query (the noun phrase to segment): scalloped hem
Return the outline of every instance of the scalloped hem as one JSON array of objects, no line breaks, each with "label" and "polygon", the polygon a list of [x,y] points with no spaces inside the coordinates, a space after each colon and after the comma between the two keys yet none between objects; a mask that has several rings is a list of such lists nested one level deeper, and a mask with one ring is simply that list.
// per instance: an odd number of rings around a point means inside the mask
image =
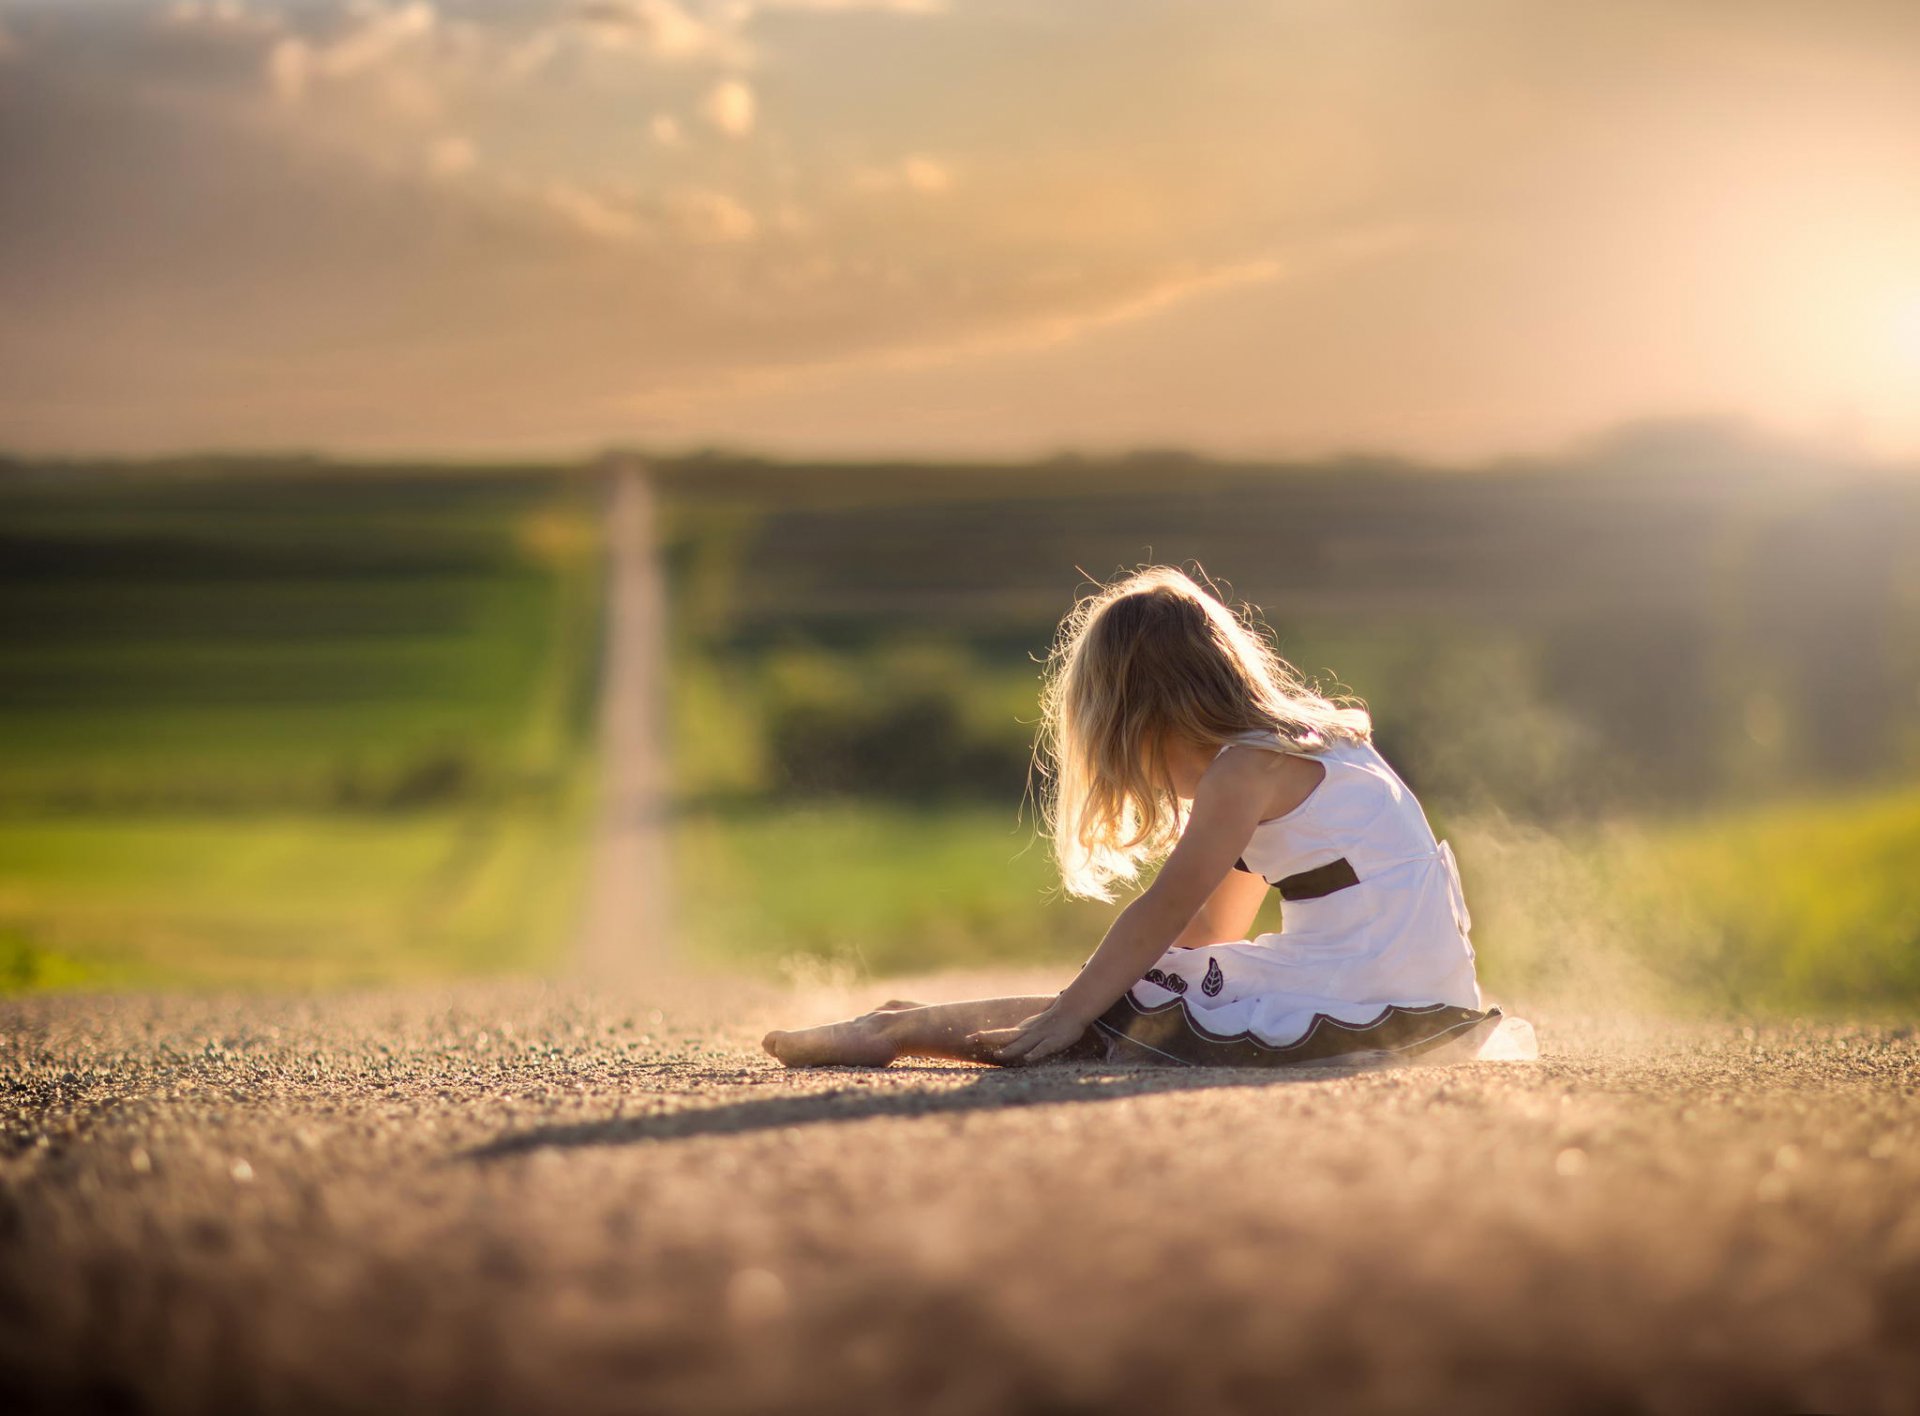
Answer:
[{"label": "scalloped hem", "polygon": [[1477,1041],[1483,1041],[1497,1030],[1504,1016],[1498,1007],[1482,1011],[1450,1005],[1385,1005],[1375,1018],[1364,1024],[1349,1023],[1324,1013],[1316,1013],[1299,1039],[1281,1045],[1264,1041],[1249,1031],[1229,1035],[1212,1032],[1197,1021],[1183,997],[1149,1007],[1140,1004],[1128,993],[1092,1023],[1093,1029],[1106,1043],[1108,1061],[1183,1066],[1275,1067],[1372,1058],[1400,1062],[1444,1050],[1449,1054],[1472,1055]]}]

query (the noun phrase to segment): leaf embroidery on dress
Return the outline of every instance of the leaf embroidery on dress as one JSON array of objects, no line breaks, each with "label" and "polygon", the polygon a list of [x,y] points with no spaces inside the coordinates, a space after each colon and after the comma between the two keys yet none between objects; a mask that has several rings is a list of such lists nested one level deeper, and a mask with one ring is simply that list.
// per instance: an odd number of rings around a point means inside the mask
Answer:
[{"label": "leaf embroidery on dress", "polygon": [[1201,985],[1202,991],[1208,997],[1218,997],[1224,986],[1224,976],[1217,959],[1210,959],[1206,973]]},{"label": "leaf embroidery on dress", "polygon": [[1153,983],[1177,994],[1184,994],[1188,986],[1187,980],[1176,974],[1170,974],[1158,968],[1151,968],[1143,975],[1143,981]]}]

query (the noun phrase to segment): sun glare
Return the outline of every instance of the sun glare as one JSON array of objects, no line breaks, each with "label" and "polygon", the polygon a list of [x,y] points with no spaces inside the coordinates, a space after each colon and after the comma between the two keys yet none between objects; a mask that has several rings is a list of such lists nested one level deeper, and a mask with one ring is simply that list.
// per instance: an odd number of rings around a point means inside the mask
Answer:
[{"label": "sun glare", "polygon": [[1896,354],[1910,370],[1920,372],[1920,285],[1894,300],[1892,315],[1892,330],[1893,344]]}]

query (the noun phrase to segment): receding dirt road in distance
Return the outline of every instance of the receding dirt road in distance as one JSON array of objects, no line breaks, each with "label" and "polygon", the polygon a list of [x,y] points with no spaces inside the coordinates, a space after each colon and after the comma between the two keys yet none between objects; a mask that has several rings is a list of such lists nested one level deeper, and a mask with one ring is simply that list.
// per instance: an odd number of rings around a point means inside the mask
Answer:
[{"label": "receding dirt road in distance", "polygon": [[605,460],[607,499],[605,518],[606,590],[598,715],[599,763],[602,781],[576,959],[581,976],[602,984],[638,979],[663,961],[672,932],[664,806],[667,788],[662,716],[666,667],[665,590],[656,552],[655,497],[643,460],[618,453]]},{"label": "receding dirt road in distance", "polygon": [[[707,986],[675,994],[505,985],[310,1001],[23,998],[0,1008],[0,1409],[107,1410],[712,1412],[1382,1410],[1911,1413],[1920,1404],[1920,1046],[1909,1029],[1650,1027],[1633,1034],[1540,1013],[1541,1061],[1372,1072],[985,1071],[952,1065],[789,1074],[756,1050],[768,1022],[809,1022],[879,998]],[[984,977],[921,985],[952,993],[1045,988],[1057,979]]]}]

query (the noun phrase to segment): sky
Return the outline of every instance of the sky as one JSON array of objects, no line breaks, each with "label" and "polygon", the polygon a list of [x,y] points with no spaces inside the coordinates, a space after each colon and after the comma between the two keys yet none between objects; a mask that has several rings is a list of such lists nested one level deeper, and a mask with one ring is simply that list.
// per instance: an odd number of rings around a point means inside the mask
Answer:
[{"label": "sky", "polygon": [[261,450],[498,455],[706,445],[803,456],[1020,456],[1158,446],[1245,457],[1375,451],[1449,461],[1546,452],[1635,420],[1714,416],[1897,459],[1920,457],[1920,4],[1757,0],[1445,0],[171,0],[0,0],[0,447],[26,452]]}]

